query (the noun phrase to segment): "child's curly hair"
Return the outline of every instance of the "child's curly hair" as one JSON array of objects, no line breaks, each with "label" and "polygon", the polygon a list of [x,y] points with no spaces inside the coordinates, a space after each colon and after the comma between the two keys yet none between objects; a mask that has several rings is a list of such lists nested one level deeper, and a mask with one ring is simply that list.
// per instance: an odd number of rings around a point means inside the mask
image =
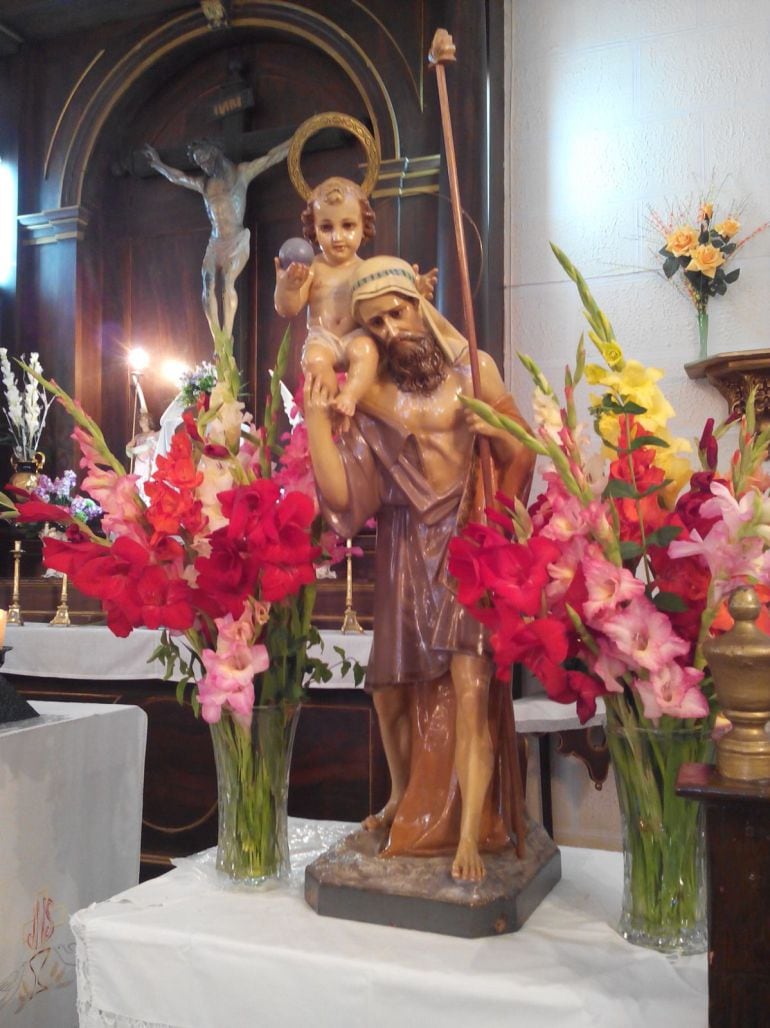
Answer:
[{"label": "child's curly hair", "polygon": [[360,186],[351,180],[341,177],[331,177],[318,185],[309,196],[307,206],[301,214],[304,237],[313,244],[317,244],[314,205],[320,202],[336,205],[351,197],[359,201],[363,225],[363,240],[372,239],[375,234],[375,214],[366,195]]}]

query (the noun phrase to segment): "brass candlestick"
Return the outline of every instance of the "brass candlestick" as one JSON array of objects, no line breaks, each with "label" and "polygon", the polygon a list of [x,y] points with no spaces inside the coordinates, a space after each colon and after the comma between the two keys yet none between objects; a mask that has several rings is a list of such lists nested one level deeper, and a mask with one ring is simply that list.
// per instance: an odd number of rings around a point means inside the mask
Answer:
[{"label": "brass candlestick", "polygon": [[357,618],[357,615],[352,605],[353,599],[352,551],[352,539],[346,539],[346,603],[341,630],[344,634],[353,632],[362,633],[364,631]]},{"label": "brass candlestick", "polygon": [[68,605],[68,578],[66,574],[62,574],[60,601],[53,618],[49,623],[52,625],[63,626],[70,626],[71,622]]},{"label": "brass candlestick", "polygon": [[12,553],[13,561],[13,573],[12,596],[8,611],[7,624],[23,626],[24,622],[21,612],[20,603],[20,561],[23,553],[20,540],[15,540]]}]

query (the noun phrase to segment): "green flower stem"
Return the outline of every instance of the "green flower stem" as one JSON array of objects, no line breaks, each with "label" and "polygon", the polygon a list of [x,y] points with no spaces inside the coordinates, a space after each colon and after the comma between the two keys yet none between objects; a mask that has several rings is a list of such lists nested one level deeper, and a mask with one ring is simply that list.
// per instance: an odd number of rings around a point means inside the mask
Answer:
[{"label": "green flower stem", "polygon": [[697,305],[697,315],[699,338],[699,360],[705,360],[708,354],[708,328],[709,320],[706,305]]},{"label": "green flower stem", "polygon": [[254,707],[252,727],[247,728],[225,711],[219,722],[210,726],[217,768],[219,811],[219,830],[217,867],[235,880],[254,883],[283,874],[288,870],[288,843],[286,805],[291,751],[298,707],[294,705],[277,705],[270,707]]},{"label": "green flower stem", "polygon": [[624,836],[626,881],[620,930],[629,940],[668,950],[698,951],[703,945],[704,910],[701,883],[701,810],[697,803],[677,797],[675,789],[676,777],[681,763],[707,760],[710,741],[707,727],[691,722],[662,717],[657,728],[627,703],[625,696],[613,695],[606,698],[607,734],[624,824]]}]

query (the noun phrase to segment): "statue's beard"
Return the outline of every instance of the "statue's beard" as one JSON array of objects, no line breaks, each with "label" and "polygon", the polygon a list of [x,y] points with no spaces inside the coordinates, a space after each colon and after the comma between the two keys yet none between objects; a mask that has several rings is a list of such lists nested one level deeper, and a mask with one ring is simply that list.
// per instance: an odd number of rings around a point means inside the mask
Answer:
[{"label": "statue's beard", "polygon": [[398,389],[403,392],[432,393],[447,377],[446,361],[443,353],[431,335],[403,332],[387,344],[387,367]]}]

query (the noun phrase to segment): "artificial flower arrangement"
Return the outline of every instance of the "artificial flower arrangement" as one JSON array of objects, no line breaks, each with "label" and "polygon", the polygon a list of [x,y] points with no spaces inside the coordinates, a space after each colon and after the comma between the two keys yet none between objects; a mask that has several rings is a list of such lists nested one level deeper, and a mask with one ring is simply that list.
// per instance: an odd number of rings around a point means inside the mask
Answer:
[{"label": "artificial flower arrangement", "polygon": [[[263,424],[257,428],[241,400],[241,378],[233,357],[232,340],[220,334],[215,341],[215,374],[209,388],[198,388],[195,406],[186,410],[166,455],[157,457],[157,466],[144,486],[146,502],[137,490],[137,481],[109,450],[99,427],[74,400],[33,366],[23,365],[25,372],[60,401],[73,418],[85,474],[81,489],[103,508],[101,536],[72,511],[38,497],[16,502],[2,496],[7,518],[23,522],[65,522],[66,538],[44,538],[44,564],[67,575],[77,589],[100,600],[111,632],[124,637],[137,627],[164,630],[154,657],[165,661],[167,678],[178,675],[177,697],[189,701],[211,726],[220,786],[220,851],[217,865],[235,877],[249,879],[272,875],[285,856],[275,835],[276,809],[288,783],[286,756],[275,755],[269,765],[255,759],[254,746],[266,746],[266,735],[276,734],[280,743],[310,680],[327,681],[332,674],[327,662],[307,652],[322,640],[311,622],[316,589],[316,568],[329,559],[323,548],[337,539],[322,531],[306,446],[295,429],[285,448],[277,437],[281,381],[290,346],[288,332],[281,346]],[[257,727],[256,711],[268,707],[276,711],[275,730]],[[351,666],[357,684],[363,671],[336,648],[344,674]],[[236,794],[223,812],[223,788]],[[223,851],[223,823],[229,842]]]},{"label": "artificial flower arrangement", "polygon": [[217,381],[217,366],[207,360],[196,365],[193,369],[184,371],[180,377],[179,399],[187,406],[191,406],[196,403],[199,395],[203,393],[210,394],[216,385]]},{"label": "artificial flower arrangement", "polygon": [[40,383],[42,370],[37,352],[31,353],[20,387],[11,366],[6,348],[0,348],[0,367],[6,404],[4,411],[14,457],[18,462],[36,462],[39,443],[52,400]]},{"label": "artificial flower arrangement", "polygon": [[58,526],[63,519],[92,525],[101,517],[103,510],[93,499],[80,493],[77,489],[77,476],[74,470],[68,469],[54,479],[46,475],[40,475],[36,485],[31,491],[32,497],[50,505],[64,508],[55,522]]},{"label": "artificial flower arrangement", "polygon": [[[499,676],[507,678],[514,661],[523,664],[540,680],[551,699],[575,703],[582,722],[594,714],[597,696],[604,697],[608,738],[626,822],[642,826],[633,837],[626,937],[669,937],[672,950],[702,947],[702,927],[684,942],[680,925],[696,921],[692,851],[698,808],[674,797],[675,774],[681,761],[703,759],[715,717],[714,689],[703,654],[703,642],[716,627],[730,627],[724,601],[738,584],[770,586],[770,504],[761,467],[770,439],[770,430],[755,434],[753,398],[737,427],[738,444],[725,473],[718,470],[718,442],[735,418],[717,427],[708,419],[697,447],[701,467],[693,468],[685,455],[690,444],[671,437],[667,424],[674,412],[658,385],[662,373],[624,356],[606,316],[598,307],[582,277],[560,250],[553,251],[579,290],[592,339],[605,364],[586,364],[582,337],[574,369],[567,368],[562,401],[530,358],[520,357],[534,384],[535,429],[530,432],[474,400],[466,401],[488,422],[511,433],[545,460],[543,492],[529,508],[507,501],[503,511],[490,511],[487,525],[470,525],[451,545],[450,570],[458,581],[459,597],[487,627]],[[595,439],[578,417],[574,393],[583,378],[596,390],[590,401]]]},{"label": "artificial flower arrangement", "polygon": [[738,250],[767,226],[767,222],[739,241],[734,241],[742,226],[735,213],[729,213],[721,220],[715,223],[713,202],[705,200],[700,203],[696,216],[697,227],[688,219],[685,211],[670,214],[666,220],[654,210],[649,213],[652,226],[665,240],[664,246],[657,252],[664,258],[662,269],[667,279],[671,279],[681,270],[686,292],[695,306],[698,320],[700,343],[700,359],[704,359],[707,354],[708,321],[707,307],[710,297],[725,294],[728,286],[738,279],[741,269],[726,271],[725,267]]}]

